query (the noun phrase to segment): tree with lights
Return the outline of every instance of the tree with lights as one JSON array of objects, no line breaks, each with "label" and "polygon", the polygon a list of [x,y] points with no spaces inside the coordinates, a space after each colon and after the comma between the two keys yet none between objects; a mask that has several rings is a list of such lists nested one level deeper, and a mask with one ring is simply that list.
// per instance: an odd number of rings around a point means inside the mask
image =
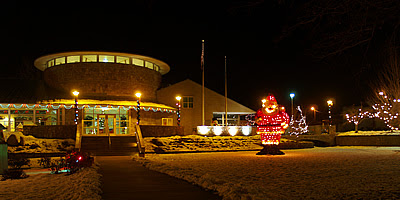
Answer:
[{"label": "tree with lights", "polygon": [[364,119],[369,118],[375,117],[374,116],[371,112],[367,111],[362,112],[362,106],[358,109],[353,106],[351,109],[349,109],[345,115],[346,119],[349,123],[354,123],[355,127],[355,133],[358,133],[358,127],[359,123]]},{"label": "tree with lights", "polygon": [[302,110],[301,110],[300,106],[297,106],[296,111],[297,109],[297,113],[293,116],[292,117],[289,125],[290,127],[290,135],[298,135],[303,134],[308,132],[308,126],[306,123],[306,116],[303,116]]},{"label": "tree with lights", "polygon": [[375,111],[374,116],[382,120],[383,120],[387,127],[391,129],[392,131],[395,130],[399,130],[399,126],[400,122],[398,117],[399,115],[400,114],[396,111],[399,109],[400,105],[400,99],[393,99],[393,100],[382,92],[379,93],[381,97],[380,103],[375,103],[372,107]]},{"label": "tree with lights", "polygon": [[391,43],[388,49],[388,61],[381,72],[378,76],[377,80],[372,84],[373,94],[369,97],[369,101],[371,104],[375,112],[374,116],[384,121],[387,126],[392,130],[398,130],[400,122],[398,116],[400,112],[400,62],[398,58],[399,54],[397,50],[398,47],[395,44]]}]

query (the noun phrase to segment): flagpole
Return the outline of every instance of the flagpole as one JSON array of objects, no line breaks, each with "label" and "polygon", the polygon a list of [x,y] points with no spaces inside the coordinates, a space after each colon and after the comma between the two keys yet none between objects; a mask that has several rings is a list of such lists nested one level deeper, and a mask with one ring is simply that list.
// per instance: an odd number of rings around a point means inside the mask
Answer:
[{"label": "flagpole", "polygon": [[202,40],[202,58],[201,62],[202,66],[201,65],[202,69],[202,124],[204,127],[205,123],[204,108],[205,104],[204,85],[204,70],[205,72],[204,67],[204,40]]},{"label": "flagpole", "polygon": [[228,126],[227,109],[227,60],[225,55],[225,126]]}]

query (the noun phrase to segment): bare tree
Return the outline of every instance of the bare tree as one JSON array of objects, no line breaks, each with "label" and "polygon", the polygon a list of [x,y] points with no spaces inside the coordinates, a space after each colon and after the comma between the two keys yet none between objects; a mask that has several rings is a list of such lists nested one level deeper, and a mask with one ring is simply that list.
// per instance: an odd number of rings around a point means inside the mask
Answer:
[{"label": "bare tree", "polygon": [[[280,39],[286,38],[295,32],[302,30],[307,32],[308,39],[312,41],[312,45],[308,52],[315,57],[321,59],[342,53],[354,47],[365,45],[363,49],[367,52],[372,41],[377,37],[382,38],[385,42],[385,37],[389,37],[397,32],[397,28],[400,23],[400,3],[396,0],[309,0],[301,4],[296,2],[296,7],[297,17],[284,29]],[[383,32],[387,34],[376,34]]]},{"label": "bare tree", "polygon": [[398,116],[400,112],[400,63],[398,51],[398,48],[393,41],[388,48],[388,57],[386,65],[382,69],[380,73],[378,74],[378,78],[371,83],[372,93],[368,100],[373,107],[376,112],[375,116],[383,120],[389,128],[397,130],[399,128],[400,120]]}]

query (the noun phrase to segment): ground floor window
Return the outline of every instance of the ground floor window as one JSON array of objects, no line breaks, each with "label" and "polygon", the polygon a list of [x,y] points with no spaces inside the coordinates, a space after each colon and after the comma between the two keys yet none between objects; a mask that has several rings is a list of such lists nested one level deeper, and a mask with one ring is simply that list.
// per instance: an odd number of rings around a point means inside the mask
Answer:
[{"label": "ground floor window", "polygon": [[18,131],[18,127],[22,127],[26,125],[58,125],[60,120],[62,119],[62,113],[61,109],[48,108],[44,106],[31,107],[27,105],[28,106],[22,106],[18,108],[10,108],[0,109],[0,124],[7,128],[7,130],[14,131]]},{"label": "ground floor window", "polygon": [[173,126],[173,118],[162,118],[162,125],[165,126]]},{"label": "ground floor window", "polygon": [[91,107],[93,108],[85,108],[83,112],[84,113],[83,124],[83,133],[89,135],[117,135],[130,134],[131,131],[129,125],[129,117],[128,110],[124,108],[97,108]]}]

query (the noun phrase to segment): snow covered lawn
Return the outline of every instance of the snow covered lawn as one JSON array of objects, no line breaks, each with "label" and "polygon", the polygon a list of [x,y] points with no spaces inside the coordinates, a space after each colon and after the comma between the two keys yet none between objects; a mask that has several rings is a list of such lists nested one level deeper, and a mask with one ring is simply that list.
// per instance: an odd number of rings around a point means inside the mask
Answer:
[{"label": "snow covered lawn", "polygon": [[162,172],[188,181],[208,189],[217,191],[225,199],[400,199],[400,147],[329,147],[323,148],[288,150],[282,150],[287,154],[283,156],[257,156],[255,151],[207,153],[177,154],[146,154],[145,158],[134,157],[150,169]]},{"label": "snow covered lawn", "polygon": [[358,133],[355,133],[355,131],[350,131],[346,132],[342,132],[338,133],[338,136],[362,136],[379,135],[400,135],[400,132],[398,131],[392,131],[394,132],[386,131],[358,131]]},{"label": "snow covered lawn", "polygon": [[98,166],[93,166],[93,167],[84,169],[77,173],[70,175],[66,175],[66,173],[60,174],[54,174],[52,175],[48,173],[36,174],[31,175],[27,178],[23,179],[0,181],[0,200],[19,200],[30,199],[34,200],[53,199],[83,199],[81,200],[91,199],[96,200],[101,199],[101,183],[100,181],[101,175],[97,172]]}]

